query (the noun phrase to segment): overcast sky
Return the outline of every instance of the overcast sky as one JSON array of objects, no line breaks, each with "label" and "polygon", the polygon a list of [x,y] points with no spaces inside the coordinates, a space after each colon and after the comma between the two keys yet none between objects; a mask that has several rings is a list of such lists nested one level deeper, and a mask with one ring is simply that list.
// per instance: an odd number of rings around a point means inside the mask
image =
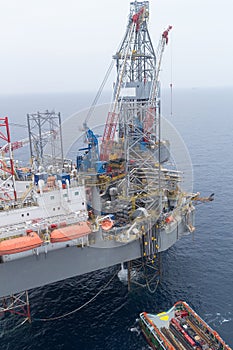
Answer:
[{"label": "overcast sky", "polygon": [[[0,0],[0,93],[49,92],[64,92],[93,91],[97,90],[111,61],[112,54],[114,54],[125,32],[129,10],[129,0],[8,0]],[[166,49],[162,66],[161,79],[163,86],[168,87],[171,79],[175,87],[233,86],[233,47],[232,38],[233,30],[232,26],[233,0],[151,0],[150,5],[150,16],[149,27],[152,40],[156,49],[160,35],[169,24],[173,25],[169,45]]]}]

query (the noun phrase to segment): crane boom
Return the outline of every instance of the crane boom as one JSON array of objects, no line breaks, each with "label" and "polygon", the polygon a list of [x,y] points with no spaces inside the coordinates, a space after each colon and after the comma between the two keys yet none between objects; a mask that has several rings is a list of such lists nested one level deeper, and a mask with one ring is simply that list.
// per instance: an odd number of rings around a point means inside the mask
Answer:
[{"label": "crane boom", "polygon": [[158,85],[159,77],[161,66],[163,55],[165,47],[168,43],[168,34],[169,32],[172,28],[173,27],[169,25],[168,27],[163,33],[157,49],[157,63],[155,68],[154,77],[152,85],[150,100],[152,104],[158,96]]},{"label": "crane boom", "polygon": [[173,28],[169,25],[168,27],[163,33],[159,42],[157,50],[157,63],[154,69],[154,71],[151,89],[150,94],[149,102],[147,111],[146,116],[144,120],[144,131],[147,136],[151,134],[154,130],[152,129],[155,127],[156,111],[156,105],[154,104],[158,103],[159,95],[159,75],[160,73],[162,60],[165,47],[168,43],[168,35],[169,31]]},{"label": "crane boom", "polygon": [[[26,139],[18,140],[20,141],[11,142],[11,151],[14,151],[18,149],[28,145],[29,143],[29,138],[24,138]],[[9,143],[7,143],[0,147],[0,152],[3,156],[7,153],[9,152]],[[54,131],[48,131],[42,134],[41,137],[46,140],[48,137],[54,134],[56,134],[56,131],[52,130]],[[40,136],[41,135],[38,135],[38,141]]]}]

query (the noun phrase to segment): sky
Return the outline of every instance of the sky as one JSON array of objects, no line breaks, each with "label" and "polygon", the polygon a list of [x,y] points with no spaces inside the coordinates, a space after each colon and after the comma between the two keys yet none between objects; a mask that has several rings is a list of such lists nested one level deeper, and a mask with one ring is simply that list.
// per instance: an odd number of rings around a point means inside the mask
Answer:
[{"label": "sky", "polygon": [[[0,93],[31,93],[97,91],[110,64],[112,56],[116,51],[125,33],[129,11],[129,0],[23,0],[0,0]],[[232,26],[233,0],[150,0],[150,16],[149,27],[151,38],[155,48],[163,31],[169,24],[173,26],[170,38],[169,44],[164,53],[160,77],[162,86],[169,87],[170,83],[179,88],[233,86],[233,49],[232,38],[233,30]],[[107,87],[113,86],[111,81]]]}]

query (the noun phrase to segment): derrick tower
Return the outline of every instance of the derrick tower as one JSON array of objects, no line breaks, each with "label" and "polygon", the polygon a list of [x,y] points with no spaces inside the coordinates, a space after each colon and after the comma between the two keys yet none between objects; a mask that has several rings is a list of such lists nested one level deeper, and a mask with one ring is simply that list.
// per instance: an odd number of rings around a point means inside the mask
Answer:
[{"label": "derrick tower", "polygon": [[[165,174],[161,169],[161,164],[169,160],[169,142],[161,141],[160,124],[160,92],[159,75],[164,48],[168,41],[168,33],[171,28],[170,25],[162,35],[155,55],[148,29],[149,11],[149,1],[135,1],[130,4],[130,12],[125,35],[119,49],[113,57],[116,63],[117,76],[113,94],[114,98],[106,122],[102,141],[100,157],[102,161],[110,162],[115,161],[124,165],[125,177],[116,184],[116,192],[120,193],[126,214],[134,219],[134,212],[136,217],[139,211],[143,212],[148,218],[145,225],[145,232],[142,236],[142,259],[136,260],[128,264],[129,272],[132,268],[141,271],[146,280],[140,284],[144,286],[152,283],[155,287],[159,279],[160,259],[157,255],[159,246],[158,245],[159,229],[156,224],[161,216],[164,194],[168,187]],[[152,277],[148,276],[152,270]]]},{"label": "derrick tower", "polygon": [[[110,159],[123,159],[125,162],[125,170],[127,175],[126,194],[127,197],[133,194],[144,192],[145,182],[152,188],[160,182],[159,164],[168,160],[169,156],[167,146],[163,147],[162,152],[160,145],[160,130],[159,126],[160,106],[159,79],[159,74],[162,56],[164,47],[167,42],[169,27],[162,35],[157,51],[157,58],[152,44],[148,29],[149,9],[149,2],[145,1],[139,2],[135,1],[130,4],[130,13],[125,35],[119,50],[113,57],[116,61],[117,77],[114,90],[114,99],[106,121],[100,155],[101,160],[107,161]],[[155,162],[159,163],[156,173],[154,166]],[[149,173],[154,173],[152,181]]]},{"label": "derrick tower", "polygon": [[[162,35],[156,54],[153,47],[148,30],[149,8],[149,2],[145,1],[139,2],[135,1],[130,4],[130,13],[125,35],[119,50],[113,57],[116,62],[117,76],[114,91],[114,99],[106,121],[103,137],[100,158],[105,161],[115,156],[117,158],[122,157],[126,158],[126,154],[134,158],[132,144],[142,148],[154,146],[155,142],[159,140],[159,128],[155,126],[158,122],[160,109],[159,106],[160,97],[159,88],[159,74],[162,57],[165,45],[168,40],[168,33],[171,28],[170,25]],[[113,149],[114,141],[118,141],[118,150],[115,155]],[[135,159],[139,158],[137,153]],[[124,139],[124,145],[121,144]],[[142,158],[145,159],[145,154]],[[128,144],[125,143],[127,139]]]},{"label": "derrick tower", "polygon": [[[145,113],[140,115],[135,113],[138,105],[143,106],[149,101],[156,68],[156,59],[154,50],[152,45],[147,26],[149,15],[149,5],[148,1],[140,2],[135,1],[130,4],[130,13],[125,35],[119,50],[113,57],[116,61],[117,77],[114,90],[114,98],[111,109],[109,112],[104,131],[101,155],[102,160],[109,160],[109,151],[115,138],[117,125],[119,124],[118,136],[122,139],[124,131],[124,124],[141,126],[142,132],[142,125]],[[127,116],[121,111],[128,110]]]},{"label": "derrick tower", "polygon": [[[155,54],[148,30],[147,26],[149,17],[149,5],[148,1],[140,2],[134,2],[130,3],[130,14],[125,36],[118,52],[113,56],[116,61],[116,65],[118,76],[115,89],[115,98],[119,99],[120,97],[126,100],[135,100],[148,101],[155,70],[156,62]],[[122,89],[118,97],[117,89]]]}]

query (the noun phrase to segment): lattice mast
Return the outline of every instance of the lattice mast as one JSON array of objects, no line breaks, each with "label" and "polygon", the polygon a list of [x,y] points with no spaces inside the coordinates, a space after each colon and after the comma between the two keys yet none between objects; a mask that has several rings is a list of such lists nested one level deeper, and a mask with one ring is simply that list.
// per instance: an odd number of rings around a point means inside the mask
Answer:
[{"label": "lattice mast", "polygon": [[[122,92],[123,89],[127,89],[133,92],[134,98],[136,98],[136,91],[142,95],[141,97],[143,97],[145,90],[149,89],[155,64],[155,56],[147,28],[147,21],[149,14],[148,9],[149,5],[147,1],[138,3],[136,1],[130,4],[130,10],[129,21],[127,26],[126,33],[119,51],[113,56],[116,61],[117,73],[117,78],[114,91],[114,100],[106,122],[103,137],[101,152],[101,159],[106,161],[109,157],[109,150],[114,139],[123,97]],[[149,96],[149,91],[147,91],[147,95]]]},{"label": "lattice mast", "polygon": [[[106,122],[105,127],[101,152],[101,159],[106,161],[109,157],[109,152],[115,137],[118,121],[121,125],[121,117],[120,113],[123,103],[127,102],[140,101],[143,106],[148,102],[152,95],[151,91],[154,79],[156,66],[156,59],[155,54],[148,30],[147,25],[149,17],[149,1],[138,2],[136,1],[130,4],[130,14],[125,36],[118,52],[113,56],[116,61],[117,74],[117,78],[114,91],[114,101]],[[140,115],[139,119],[141,123],[145,117]],[[132,110],[132,116],[134,113]]]},{"label": "lattice mast", "polygon": [[[127,135],[128,139],[133,132],[135,141],[135,134],[138,142],[149,137],[151,134],[156,135],[155,120],[155,109],[151,110],[148,108],[152,105],[155,105],[156,101],[152,91],[157,70],[156,69],[156,55],[151,40],[148,29],[149,11],[149,1],[138,2],[136,1],[130,4],[130,9],[129,24],[131,19],[137,23],[136,25],[135,32],[130,44],[132,56],[128,57],[125,73],[124,82],[121,86],[121,92],[120,99],[118,98],[119,109],[121,112],[119,116],[119,125],[120,137],[124,128]],[[125,45],[127,45],[129,41],[129,37],[126,32],[125,38],[119,51],[115,56],[117,68],[118,72],[122,64],[122,51]],[[128,143],[130,148],[130,140]]]},{"label": "lattice mast", "polygon": [[[144,99],[148,100],[151,86],[153,79],[156,62],[155,54],[148,30],[147,26],[149,17],[149,1],[138,2],[136,1],[130,4],[130,10],[129,21],[124,39],[118,52],[113,56],[116,61],[117,74],[117,79],[115,91],[115,102],[119,101],[119,96],[130,99]],[[120,73],[124,66],[124,74],[122,78]],[[116,91],[125,88],[120,95]],[[124,52],[128,51],[126,56]],[[129,94],[127,96],[127,90]]]},{"label": "lattice mast", "polygon": [[[139,2],[135,1],[130,4],[130,14],[125,36],[118,52],[113,56],[116,62],[117,76],[114,93],[114,101],[106,122],[101,150],[101,159],[107,161],[111,158],[125,159],[125,172],[127,175],[125,181],[125,197],[137,196],[142,195],[145,189],[145,182],[149,193],[152,193],[151,198],[151,203],[155,202],[156,194],[153,189],[158,188],[158,193],[160,192],[161,182],[161,176],[160,165],[161,161],[160,142],[160,101],[159,76],[164,48],[168,41],[168,33],[171,28],[170,26],[163,33],[157,49],[157,53],[155,53],[150,37],[148,29],[149,9],[149,2],[145,1]],[[156,158],[159,165],[155,168]]]},{"label": "lattice mast", "polygon": [[[16,202],[17,198],[15,179],[15,173],[13,155],[11,143],[10,133],[9,126],[8,117],[3,117],[5,118],[0,118],[0,139],[7,143],[2,147],[0,147],[1,156],[0,157],[0,168],[1,172],[5,174],[6,179],[1,184],[2,189],[4,185],[9,179],[12,179],[14,196],[14,199]],[[7,154],[8,153],[9,155],[10,166],[9,168],[4,160],[4,158]],[[9,198],[7,199],[11,199],[9,194],[6,192],[5,195]],[[3,147],[3,152],[2,150]]]},{"label": "lattice mast", "polygon": [[[144,137],[148,139],[153,139],[158,131],[155,126],[158,120],[159,107],[159,76],[164,48],[168,41],[168,33],[171,28],[171,25],[163,33],[157,49],[157,56],[155,53],[148,30],[149,8],[149,2],[145,1],[139,2],[135,1],[130,4],[130,14],[125,36],[119,50],[113,57],[116,61],[117,74],[117,78],[114,91],[114,100],[110,111],[108,115],[104,130],[100,156],[101,160],[108,160],[113,143],[116,136],[117,125],[119,124],[119,137],[122,137],[125,122],[134,125],[137,119],[137,127],[139,126]],[[127,109],[123,104],[129,103],[129,107],[130,113],[125,121],[125,113],[121,113],[123,108]],[[141,108],[139,107],[144,107],[144,112],[135,111]]]},{"label": "lattice mast", "polygon": [[63,167],[63,146],[62,142],[61,121],[61,117],[60,113],[46,111],[43,113],[39,112],[30,114],[27,115],[28,128],[31,159],[37,170],[41,167],[46,169],[50,166],[58,169]]}]

